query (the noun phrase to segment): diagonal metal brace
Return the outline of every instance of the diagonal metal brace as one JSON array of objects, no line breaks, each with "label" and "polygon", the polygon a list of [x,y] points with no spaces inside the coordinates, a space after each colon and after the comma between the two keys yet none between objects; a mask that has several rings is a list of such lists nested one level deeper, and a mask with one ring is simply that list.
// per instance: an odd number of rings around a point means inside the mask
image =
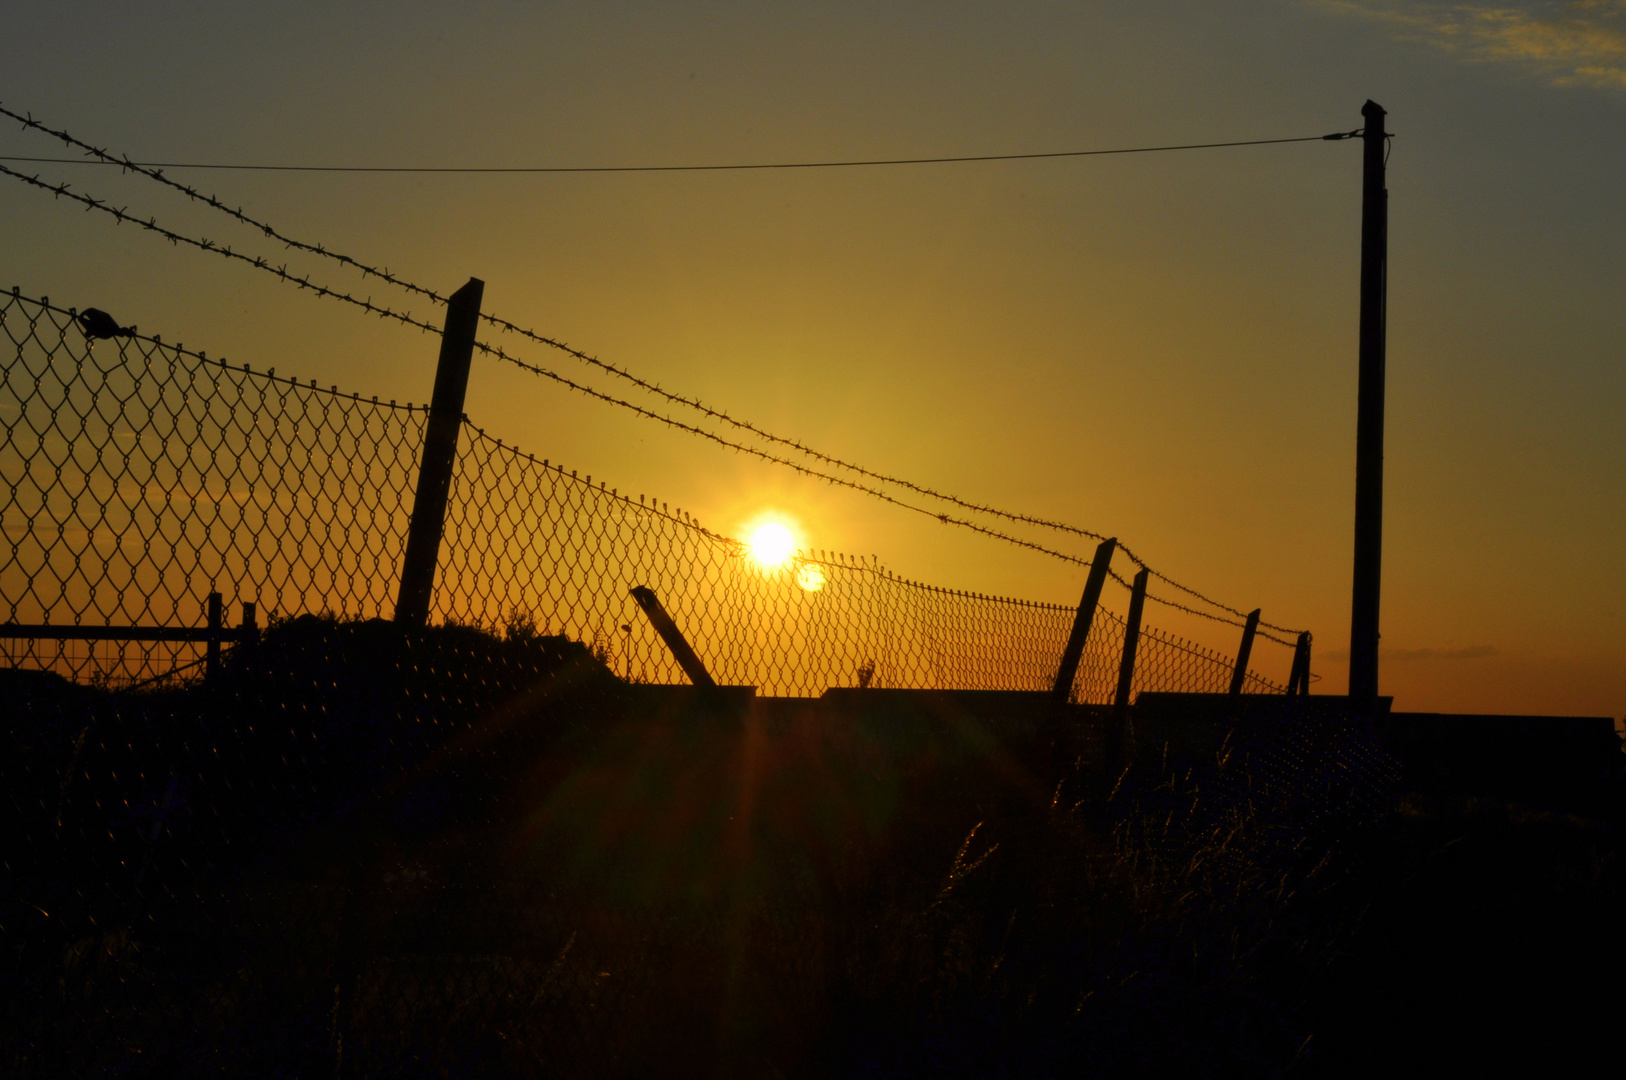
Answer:
[{"label": "diagonal metal brace", "polygon": [[652,590],[643,586],[631,588],[630,593],[692,683],[697,686],[716,687],[716,683]]}]

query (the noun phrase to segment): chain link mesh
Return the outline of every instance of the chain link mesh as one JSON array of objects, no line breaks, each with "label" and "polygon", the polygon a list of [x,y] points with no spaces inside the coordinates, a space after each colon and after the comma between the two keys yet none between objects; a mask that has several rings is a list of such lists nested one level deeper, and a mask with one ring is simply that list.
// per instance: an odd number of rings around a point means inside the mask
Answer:
[{"label": "chain link mesh", "polygon": [[[202,626],[209,591],[273,616],[322,612],[356,619],[391,613],[427,408],[366,399],[138,336],[91,343],[76,328],[73,312],[13,293],[0,309],[0,326],[12,346],[0,360],[0,468],[6,548],[0,551],[0,618],[18,624]],[[464,422],[432,608],[436,619],[492,629],[524,624],[586,642],[629,682],[682,682],[680,670],[628,595],[634,585],[653,588],[718,680],[775,695],[816,696],[831,686],[1047,690],[1074,614],[1069,607],[943,589],[900,578],[873,560],[806,551],[776,567],[760,566],[743,546],[644,496],[634,498],[516,449]],[[196,660],[201,644],[137,642],[91,643],[1,638],[12,666],[40,666],[82,680],[127,686]],[[1137,666],[1135,689],[1220,690],[1229,684],[1229,658],[1146,627]],[[1125,624],[1103,608],[1092,627],[1072,695],[1080,703],[1112,699]],[[1250,672],[1250,692],[1281,688]]]},{"label": "chain link mesh", "polygon": [[[628,595],[634,585],[652,587],[718,681],[783,696],[816,696],[833,686],[920,689],[1048,690],[1076,612],[1065,606],[949,590],[900,578],[875,561],[822,552],[801,552],[778,566],[762,566],[738,540],[711,533],[694,520],[642,496],[633,497],[525,453],[465,423],[455,475],[434,611],[441,619],[499,628],[499,620],[533,620],[547,630],[592,644],[618,674],[634,682],[682,682],[681,670]],[[1232,671],[1231,659],[1161,632],[1143,627],[1135,689],[1226,690]],[[1075,702],[1108,703],[1116,688],[1125,624],[1115,613],[1098,610],[1073,688]],[[1257,673],[1250,673],[1249,692],[1280,691]]]},{"label": "chain link mesh", "polygon": [[[355,617],[379,616],[390,610],[426,412],[227,363],[153,338],[87,340],[75,325],[74,313],[12,293],[0,309],[0,328],[10,345],[0,356],[0,514],[6,543],[0,550],[0,621],[25,624],[203,626],[207,593],[219,590],[229,603],[254,603],[265,613],[329,612]],[[82,642],[5,638],[10,661],[114,685],[136,682],[197,658],[204,646],[192,643]]]},{"label": "chain link mesh", "polygon": [[[0,1008],[0,1071],[12,1075],[606,1075],[660,1073],[673,1054],[717,1072],[711,1044],[792,1050],[834,986],[892,984],[911,962],[886,950],[940,923],[930,954],[950,956],[969,922],[953,920],[958,883],[999,846],[1018,865],[1016,824],[979,859],[965,854],[990,807],[1007,806],[1013,776],[1049,781],[1057,763],[1103,745],[1105,709],[1076,709],[1069,752],[1002,740],[1046,710],[948,697],[896,724],[819,694],[832,687],[1047,691],[1072,623],[1073,608],[936,588],[900,578],[872,560],[811,551],[773,568],[681,513],[523,453],[464,422],[427,630],[378,621],[392,610],[428,413],[233,365],[152,337],[85,341],[70,311],[14,294],[0,301],[0,511],[0,619],[14,624],[201,627],[209,591],[278,615],[265,632],[230,649],[211,678],[107,694],[194,663],[202,644],[1,638],[0,693],[13,703],[0,732],[0,936],[13,965]],[[661,686],[683,677],[627,592],[652,587],[720,682],[762,688],[736,712]],[[1160,630],[1142,628],[1134,689],[1225,690],[1232,661]],[[1126,628],[1122,617],[1103,607],[1094,620],[1071,696],[1082,703],[1112,700]]]}]

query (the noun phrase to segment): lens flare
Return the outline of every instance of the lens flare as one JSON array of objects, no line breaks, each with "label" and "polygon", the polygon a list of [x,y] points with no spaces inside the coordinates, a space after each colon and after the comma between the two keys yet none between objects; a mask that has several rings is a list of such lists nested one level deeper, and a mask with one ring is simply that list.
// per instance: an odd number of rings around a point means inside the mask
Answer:
[{"label": "lens flare", "polygon": [[802,590],[809,592],[818,592],[825,586],[826,578],[822,569],[817,563],[806,563],[799,567],[797,575],[797,583]]},{"label": "lens flare", "polygon": [[790,531],[785,525],[777,522],[766,522],[757,527],[752,534],[749,544],[752,557],[763,567],[768,568],[780,566],[788,560],[795,550],[795,540]]}]

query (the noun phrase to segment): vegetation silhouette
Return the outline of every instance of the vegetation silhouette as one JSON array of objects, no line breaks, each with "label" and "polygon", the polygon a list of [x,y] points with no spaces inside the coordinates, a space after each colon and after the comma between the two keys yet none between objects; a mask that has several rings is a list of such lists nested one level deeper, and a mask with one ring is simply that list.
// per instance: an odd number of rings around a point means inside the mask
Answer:
[{"label": "vegetation silhouette", "polygon": [[516,615],[501,631],[298,617],[228,655],[212,681],[126,694],[73,685],[39,672],[0,672],[9,710],[3,739],[7,975],[0,1070],[7,1075],[706,1076],[1272,1075],[1414,1068],[1434,1052],[1458,1066],[1540,1048],[1551,1063],[1607,1039],[1609,1003],[1590,980],[1619,968],[1620,778],[1599,777],[1589,802],[1559,809],[1478,794],[1407,773],[1375,728],[1339,718],[1334,699],[1243,695],[1194,726],[1149,699],[1132,709],[1125,771],[1101,778],[1111,707],[1052,710],[1044,695],[844,689],[821,700],[760,699],[739,688],[648,687],[619,680],[591,650]]}]

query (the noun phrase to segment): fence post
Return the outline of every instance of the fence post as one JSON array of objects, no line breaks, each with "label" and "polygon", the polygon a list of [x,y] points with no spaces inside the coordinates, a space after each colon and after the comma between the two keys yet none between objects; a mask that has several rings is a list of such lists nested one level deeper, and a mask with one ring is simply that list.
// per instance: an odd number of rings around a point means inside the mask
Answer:
[{"label": "fence post", "polygon": [[1308,695],[1310,678],[1311,636],[1310,631],[1303,631],[1298,636],[1287,689],[1287,695]]},{"label": "fence post", "polygon": [[220,633],[223,627],[223,608],[222,595],[217,591],[211,591],[207,597],[207,624],[210,634],[206,644],[205,675],[206,681],[213,682],[219,670],[221,647]]},{"label": "fence post", "polygon": [[1110,781],[1123,769],[1128,747],[1128,708],[1134,675],[1143,608],[1150,569],[1142,567],[1134,578],[1126,625],[1118,682],[1114,699],[1114,709],[1107,738],[1105,780]]},{"label": "fence post", "polygon": [[447,300],[447,311],[402,570],[394,622],[411,627],[422,627],[427,620],[437,563],[483,291],[483,280],[472,278]]},{"label": "fence post", "polygon": [[1135,666],[1141,620],[1150,569],[1143,567],[1134,578],[1126,625],[1124,642],[1118,682],[1114,702],[1115,708],[1121,712],[1128,706]]},{"label": "fence post", "polygon": [[1246,677],[1248,664],[1262,609],[1255,609],[1247,616],[1229,689],[1230,695],[1241,695]]},{"label": "fence post", "polygon": [[1068,701],[1081,657],[1088,636],[1110,562],[1116,547],[1115,537],[1101,542],[1094,555],[1081,602],[1052,687],[1052,701],[1054,705],[1065,705]]}]

